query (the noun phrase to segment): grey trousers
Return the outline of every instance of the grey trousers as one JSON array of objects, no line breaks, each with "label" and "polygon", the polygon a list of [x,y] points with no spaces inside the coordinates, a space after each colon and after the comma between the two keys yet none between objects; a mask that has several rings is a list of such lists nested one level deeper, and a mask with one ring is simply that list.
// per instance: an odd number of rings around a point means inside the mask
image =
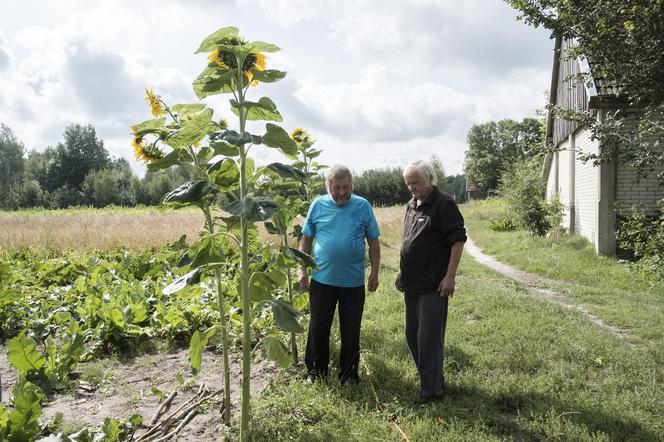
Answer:
[{"label": "grey trousers", "polygon": [[448,297],[440,297],[438,292],[428,293],[406,293],[404,294],[405,308],[405,331],[407,343],[419,373],[421,392],[421,396],[438,396],[443,394],[444,381],[443,370],[443,358],[444,340],[448,309]]}]

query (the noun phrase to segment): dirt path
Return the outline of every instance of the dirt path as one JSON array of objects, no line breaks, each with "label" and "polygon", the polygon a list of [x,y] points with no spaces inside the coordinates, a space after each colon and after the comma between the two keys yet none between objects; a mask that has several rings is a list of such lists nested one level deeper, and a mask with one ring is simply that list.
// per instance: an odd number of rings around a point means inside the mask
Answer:
[{"label": "dirt path", "polygon": [[[180,388],[176,379],[176,373],[180,372],[187,379],[191,379],[187,349],[173,353],[161,353],[154,355],[146,355],[124,362],[105,360],[79,365],[77,374],[96,373],[99,381],[94,384],[79,381],[78,388],[65,394],[57,394],[44,404],[42,419],[49,422],[58,412],[63,413],[66,426],[94,428],[100,426],[106,417],[124,419],[134,414],[140,414],[145,423],[149,422],[161,402],[151,391],[151,387],[157,387],[167,395],[178,389],[178,393],[169,410],[174,411],[197,392],[198,386],[204,383],[211,392],[223,388],[223,372],[220,354],[204,352],[201,372],[196,379],[196,385],[185,389]],[[205,412],[197,415],[182,431],[178,440],[198,442],[222,439],[222,425],[220,407],[222,396],[205,408]],[[256,397],[278,371],[277,367],[269,361],[261,361],[252,365],[251,386],[252,396]],[[2,377],[2,399],[5,404],[16,380],[16,373],[7,361],[6,347],[0,345],[0,373]],[[231,358],[231,375],[233,410],[234,417],[239,413],[237,406],[241,392],[241,360],[236,356]]]},{"label": "dirt path", "polygon": [[570,302],[568,297],[547,287],[557,287],[561,284],[557,281],[519,270],[498,261],[494,257],[484,254],[480,248],[469,238],[465,246],[464,251],[470,255],[478,262],[505,276],[522,284],[525,286],[529,294],[539,299],[543,299],[569,309],[581,312],[585,317],[598,326],[622,338],[628,336],[628,331],[606,323],[600,318],[590,312],[587,306],[580,304],[574,304]]}]

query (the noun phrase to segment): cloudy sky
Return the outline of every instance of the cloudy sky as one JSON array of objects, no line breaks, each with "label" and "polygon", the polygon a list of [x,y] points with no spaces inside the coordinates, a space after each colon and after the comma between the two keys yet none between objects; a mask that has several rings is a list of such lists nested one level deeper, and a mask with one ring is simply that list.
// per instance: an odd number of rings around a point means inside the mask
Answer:
[{"label": "cloudy sky", "polygon": [[[27,148],[41,150],[62,141],[63,129],[70,123],[92,124],[112,155],[127,158],[138,173],[143,174],[143,166],[133,159],[129,125],[151,118],[143,89],[149,86],[171,104],[196,100],[190,84],[206,64],[205,54],[193,54],[202,39],[223,26],[238,26],[244,38],[277,44],[283,51],[268,56],[268,67],[288,71],[287,79],[254,89],[250,93],[270,96],[276,102],[288,131],[295,127],[307,128],[322,149],[321,163],[344,163],[357,172],[370,168],[403,165],[412,160],[439,156],[448,174],[462,172],[466,133],[472,124],[491,120],[532,117],[545,103],[545,94],[549,83],[553,44],[547,31],[530,27],[516,20],[517,13],[501,0],[155,0],[132,1],[114,0],[0,1],[0,121],[10,127]],[[217,116],[231,117],[226,96],[207,99]],[[254,151],[259,162],[279,160],[274,152]]]}]

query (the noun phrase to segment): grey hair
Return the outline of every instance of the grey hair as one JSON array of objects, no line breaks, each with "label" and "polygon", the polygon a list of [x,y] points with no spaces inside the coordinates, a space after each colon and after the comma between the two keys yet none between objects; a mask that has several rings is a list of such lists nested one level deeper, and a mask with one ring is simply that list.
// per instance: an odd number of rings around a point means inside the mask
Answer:
[{"label": "grey hair", "polygon": [[434,170],[433,166],[428,162],[423,160],[419,160],[411,163],[404,168],[403,173],[404,179],[408,175],[412,173],[416,173],[431,185],[433,186],[437,185],[437,177]]},{"label": "grey hair", "polygon": [[325,183],[328,193],[330,192],[330,184],[332,180],[341,180],[346,178],[350,178],[351,191],[353,187],[353,177],[351,172],[346,166],[340,165],[334,165],[327,171]]}]

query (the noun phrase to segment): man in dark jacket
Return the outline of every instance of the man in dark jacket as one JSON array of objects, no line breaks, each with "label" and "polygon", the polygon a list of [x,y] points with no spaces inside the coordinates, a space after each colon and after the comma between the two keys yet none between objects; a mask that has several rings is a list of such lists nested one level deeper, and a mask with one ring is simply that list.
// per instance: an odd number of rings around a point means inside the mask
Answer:
[{"label": "man in dark jacket", "polygon": [[407,343],[419,373],[421,390],[418,403],[423,404],[442,399],[444,390],[443,361],[443,350],[449,298],[453,295],[455,288],[455,277],[466,239],[463,217],[451,196],[436,188],[436,177],[433,167],[425,161],[416,161],[405,168],[403,173],[406,184],[413,197],[406,206],[400,261],[400,271],[395,283],[397,289],[404,292],[405,308],[405,331]]}]

